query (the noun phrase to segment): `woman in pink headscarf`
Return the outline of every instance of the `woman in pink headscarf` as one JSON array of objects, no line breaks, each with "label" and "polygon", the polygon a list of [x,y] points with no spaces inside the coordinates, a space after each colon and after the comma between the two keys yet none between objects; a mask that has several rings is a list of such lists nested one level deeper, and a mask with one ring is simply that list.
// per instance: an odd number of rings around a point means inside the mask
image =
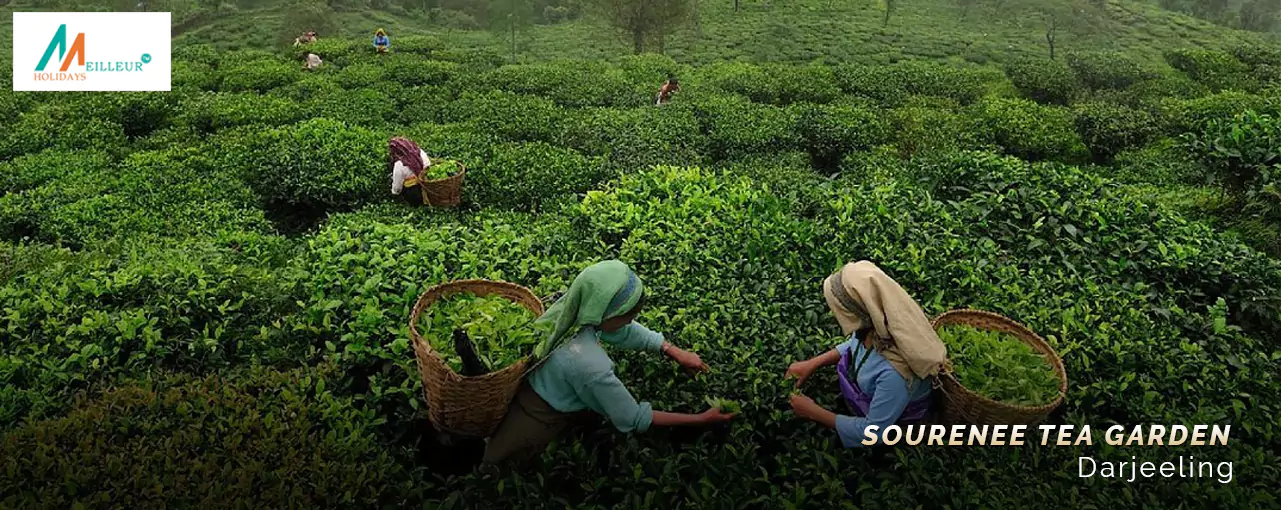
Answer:
[{"label": "woman in pink headscarf", "polygon": [[406,199],[412,203],[422,204],[421,194],[417,188],[424,171],[433,164],[426,154],[419,146],[409,139],[401,137],[394,137],[389,142],[389,163],[392,181],[392,194],[401,196],[406,187],[412,188],[411,193],[405,194]]}]

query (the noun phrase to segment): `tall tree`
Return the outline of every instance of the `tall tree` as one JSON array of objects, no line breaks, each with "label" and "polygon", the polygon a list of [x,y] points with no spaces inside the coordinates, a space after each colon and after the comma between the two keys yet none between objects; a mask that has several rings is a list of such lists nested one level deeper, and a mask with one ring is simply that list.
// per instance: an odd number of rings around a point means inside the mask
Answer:
[{"label": "tall tree", "polygon": [[1281,0],[1249,0],[1242,4],[1239,13],[1239,27],[1246,30],[1262,32],[1270,31],[1276,23],[1277,14],[1281,9]]},{"label": "tall tree", "polygon": [[521,35],[525,34],[534,21],[533,3],[526,0],[490,0],[487,16],[490,29],[508,40],[511,53],[511,62],[516,62],[518,50],[518,42]]},{"label": "tall tree", "polygon": [[692,4],[690,0],[594,0],[595,6],[612,26],[631,36],[635,53],[644,53],[646,41],[658,38],[672,32],[688,19]]}]

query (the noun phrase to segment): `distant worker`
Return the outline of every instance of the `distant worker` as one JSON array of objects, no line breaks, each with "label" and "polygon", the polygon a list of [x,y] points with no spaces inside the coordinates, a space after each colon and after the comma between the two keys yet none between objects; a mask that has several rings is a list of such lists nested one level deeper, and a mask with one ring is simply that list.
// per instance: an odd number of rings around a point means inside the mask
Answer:
[{"label": "distant worker", "polygon": [[660,88],[657,99],[656,105],[662,105],[669,102],[672,94],[679,91],[679,84],[676,78],[672,77],[667,80]]},{"label": "distant worker", "polygon": [[313,31],[309,31],[295,39],[294,46],[298,46],[314,42],[317,40],[317,33]]},{"label": "distant worker", "polygon": [[426,169],[431,167],[432,163],[424,151],[415,143],[407,138],[395,137],[389,141],[389,164],[391,168],[392,185],[391,190],[393,195],[401,195],[406,187],[414,188],[415,193],[411,193],[404,195],[406,200],[416,205],[422,205],[421,193],[417,193],[419,184]]},{"label": "distant worker", "polygon": [[792,363],[785,375],[797,378],[797,388],[821,366],[837,365],[837,376],[842,396],[856,416],[839,415],[822,407],[809,397],[799,394],[791,395],[791,405],[796,416],[835,430],[845,448],[861,447],[865,429],[872,424],[882,429],[897,423],[902,425],[928,423],[932,412],[932,388],[935,377],[946,361],[946,349],[921,307],[893,280],[871,261],[849,263],[823,282],[823,291],[827,304],[848,340],[835,348],[809,360]]},{"label": "distant worker", "polygon": [[387,53],[390,48],[390,40],[383,29],[378,29],[373,40],[373,45],[378,53]]},{"label": "distant worker", "polygon": [[314,70],[320,67],[323,63],[320,57],[314,53],[308,53],[305,59],[304,70]]}]

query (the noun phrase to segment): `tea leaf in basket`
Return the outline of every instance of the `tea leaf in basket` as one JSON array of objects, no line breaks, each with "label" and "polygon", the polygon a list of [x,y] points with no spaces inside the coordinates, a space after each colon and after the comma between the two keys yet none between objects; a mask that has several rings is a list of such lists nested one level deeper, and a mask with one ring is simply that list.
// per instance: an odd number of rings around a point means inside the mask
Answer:
[{"label": "tea leaf in basket", "polygon": [[1004,403],[1023,406],[1036,406],[1048,404],[1058,396],[1059,380],[1051,365],[1045,357],[1017,338],[1006,333],[982,330],[969,326],[954,325],[941,327],[938,334],[947,346],[954,373],[959,382],[971,391]]}]

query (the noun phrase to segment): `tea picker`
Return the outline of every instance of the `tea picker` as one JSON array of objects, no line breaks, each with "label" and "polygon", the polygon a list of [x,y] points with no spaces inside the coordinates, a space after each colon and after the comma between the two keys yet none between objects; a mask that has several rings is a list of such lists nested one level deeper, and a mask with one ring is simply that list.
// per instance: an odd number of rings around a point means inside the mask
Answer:
[{"label": "tea picker", "polygon": [[407,201],[416,205],[422,205],[421,195],[417,188],[422,182],[424,171],[432,166],[432,162],[425,152],[414,142],[404,137],[395,137],[388,141],[389,161],[391,168],[391,191],[393,195],[402,195],[406,188],[413,188],[411,193],[403,194]]},{"label": "tea picker", "polygon": [[373,41],[373,45],[377,53],[382,54],[388,53],[390,49],[390,41],[384,30],[380,28],[375,33]]},{"label": "tea picker", "polygon": [[672,94],[679,91],[679,85],[678,80],[674,77],[670,77],[660,88],[655,105],[660,106],[666,104],[670,101]]},{"label": "tea picker", "polygon": [[644,307],[644,287],[640,278],[623,262],[612,260],[595,264],[583,270],[574,280],[568,290],[538,321],[552,324],[554,329],[535,354],[541,361],[521,384],[497,430],[488,440],[483,461],[490,471],[496,463],[535,456],[554,438],[583,417],[604,416],[619,431],[625,433],[643,433],[652,426],[708,425],[727,421],[735,415],[715,408],[696,414],[655,411],[648,402],[638,402],[613,372],[613,363],[604,349],[605,345],[616,348],[663,353],[688,369],[698,372],[709,370],[696,354],[681,349],[666,341],[663,335],[652,331],[633,321]]},{"label": "tea picker", "polygon": [[320,57],[314,53],[308,53],[305,59],[304,70],[315,70],[319,68],[323,63]]},{"label": "tea picker", "polygon": [[785,375],[797,378],[797,389],[818,368],[837,364],[839,386],[844,399],[857,416],[839,415],[820,406],[813,399],[798,393],[791,395],[791,405],[796,415],[835,430],[846,448],[861,447],[866,427],[873,425],[883,428],[896,423],[903,424],[921,423],[929,420],[933,412],[933,386],[947,359],[946,348],[923,310],[901,287],[872,262],[861,261],[848,264],[825,280],[823,290],[827,304],[849,340],[832,350],[808,360],[794,363],[787,370]]}]

